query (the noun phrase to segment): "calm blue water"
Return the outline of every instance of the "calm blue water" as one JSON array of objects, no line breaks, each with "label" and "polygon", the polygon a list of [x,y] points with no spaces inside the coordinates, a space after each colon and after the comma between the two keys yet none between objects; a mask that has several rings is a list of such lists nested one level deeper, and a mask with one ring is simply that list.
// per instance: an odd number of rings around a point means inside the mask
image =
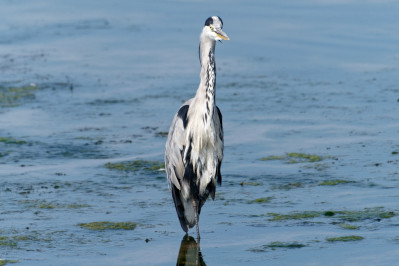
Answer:
[{"label": "calm blue water", "polygon": [[[231,41],[217,44],[217,103],[223,113],[225,134],[225,156],[222,168],[223,182],[214,201],[206,202],[200,220],[202,260],[209,265],[259,264],[286,265],[392,265],[399,260],[398,201],[399,173],[399,98],[398,1],[392,1],[205,1],[18,1],[6,0],[0,3],[0,87],[5,88],[34,84],[38,88],[12,105],[0,104],[0,137],[23,141],[22,144],[0,141],[0,259],[17,260],[22,265],[168,265],[176,263],[183,237],[163,172],[142,171],[131,173],[109,170],[103,165],[132,160],[163,160],[165,137],[174,114],[182,102],[194,95],[199,82],[198,39],[204,20],[211,15],[220,15]],[[80,228],[78,224],[96,221],[135,222],[138,226],[132,231],[115,230],[93,231]],[[289,152],[322,156],[322,161],[290,163]],[[271,213],[285,215],[310,213],[319,213],[314,217],[274,220]],[[361,236],[362,240],[345,242],[326,239],[343,236]],[[321,185],[326,181],[345,181],[335,185]],[[259,160],[269,156],[280,156],[279,160]],[[292,243],[302,244],[301,248],[289,248]],[[326,211],[335,212],[332,217],[324,215]],[[268,198],[263,202],[252,202],[261,198]],[[283,245],[271,248],[277,242]]]}]

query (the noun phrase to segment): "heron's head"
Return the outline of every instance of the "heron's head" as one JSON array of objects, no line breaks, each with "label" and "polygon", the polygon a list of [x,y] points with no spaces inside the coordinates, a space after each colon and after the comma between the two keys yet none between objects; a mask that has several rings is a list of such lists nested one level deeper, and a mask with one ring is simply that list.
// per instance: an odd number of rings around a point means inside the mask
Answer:
[{"label": "heron's head", "polygon": [[205,24],[202,33],[203,34],[209,38],[216,41],[225,40],[230,40],[226,33],[224,33],[222,29],[223,27],[223,22],[221,18],[217,16],[213,16],[208,18],[205,22]]}]

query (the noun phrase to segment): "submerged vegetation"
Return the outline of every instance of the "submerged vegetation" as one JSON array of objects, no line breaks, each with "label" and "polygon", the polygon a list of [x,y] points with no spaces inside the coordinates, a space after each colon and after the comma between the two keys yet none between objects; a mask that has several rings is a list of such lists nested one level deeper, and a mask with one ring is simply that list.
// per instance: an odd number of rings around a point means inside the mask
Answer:
[{"label": "submerged vegetation", "polygon": [[0,266],[3,266],[9,263],[17,263],[20,261],[16,260],[12,260],[0,259]]},{"label": "submerged vegetation", "polygon": [[335,186],[341,184],[355,183],[355,181],[344,180],[340,179],[336,179],[332,180],[326,180],[319,183],[320,186]]},{"label": "submerged vegetation", "polygon": [[239,184],[242,186],[259,186],[263,184],[256,182],[245,182],[243,181]]},{"label": "submerged vegetation", "polygon": [[318,217],[322,215],[322,213],[321,212],[313,211],[307,211],[303,212],[295,212],[288,214],[281,214],[273,213],[269,213],[267,214],[273,218],[267,219],[270,221],[276,221],[291,220],[310,219]]},{"label": "submerged vegetation", "polygon": [[272,250],[281,249],[293,249],[307,247],[305,246],[307,245],[296,242],[285,242],[275,241],[257,248],[250,249],[250,251],[255,252],[264,252],[270,249]]},{"label": "submerged vegetation", "polygon": [[298,153],[293,152],[289,153],[284,154],[286,155],[280,156],[272,155],[267,157],[263,157],[259,159],[263,161],[268,161],[279,160],[289,164],[304,163],[308,162],[310,163],[319,162],[325,159],[321,156],[312,154]]},{"label": "submerged vegetation", "polygon": [[342,242],[357,241],[362,240],[365,238],[361,236],[351,235],[352,236],[347,236],[335,237],[327,238],[326,240],[329,242]]},{"label": "submerged vegetation", "polygon": [[96,231],[99,230],[133,230],[135,229],[137,224],[132,222],[117,222],[103,221],[99,221],[101,222],[81,223],[77,225],[83,228]]},{"label": "submerged vegetation", "polygon": [[295,212],[287,214],[269,213],[267,214],[270,216],[269,221],[299,220],[302,219],[311,219],[319,217],[332,217],[341,221],[354,222],[362,221],[372,219],[370,220],[375,220],[388,219],[393,217],[397,214],[392,211],[387,211],[382,207],[377,207],[375,208],[365,208],[364,210],[354,211],[350,211],[346,210],[342,211],[313,211]]},{"label": "submerged vegetation", "polygon": [[10,137],[0,137],[0,143],[9,144],[14,144],[18,145],[25,144],[28,142],[22,140],[18,140]]},{"label": "submerged vegetation", "polygon": [[11,239],[8,237],[4,236],[0,236],[0,246],[16,247],[14,246],[16,246],[16,242]]},{"label": "submerged vegetation", "polygon": [[157,161],[135,160],[134,161],[130,161],[117,163],[113,163],[109,162],[110,163],[105,164],[105,167],[111,170],[115,170],[129,172],[135,172],[143,170],[146,171],[152,172],[156,172],[160,171],[164,169],[164,162],[158,161]]},{"label": "submerged vegetation", "polygon": [[19,243],[24,242],[30,242],[28,241],[35,242],[49,242],[52,240],[48,238],[47,238],[35,231],[31,231],[33,232],[23,233],[19,232],[16,234],[8,236],[0,236],[0,246],[5,246],[14,248],[18,247]]},{"label": "submerged vegetation", "polygon": [[31,84],[29,85],[18,87],[4,87],[0,86],[0,106],[3,107],[11,107],[18,106],[21,101],[25,99],[34,99],[35,97],[35,93],[39,88],[36,84]]},{"label": "submerged vegetation", "polygon": [[344,229],[352,230],[356,230],[360,228],[361,227],[345,223],[342,223],[338,224],[338,226]]},{"label": "submerged vegetation", "polygon": [[254,200],[252,200],[248,202],[249,204],[258,203],[262,204],[263,203],[269,203],[272,199],[272,197],[261,197],[263,198],[258,198]]},{"label": "submerged vegetation", "polygon": [[44,209],[77,209],[81,208],[90,207],[91,206],[87,204],[75,203],[65,204],[63,203],[51,202],[44,200],[21,200],[23,201],[19,201],[19,203],[24,205],[29,208]]}]

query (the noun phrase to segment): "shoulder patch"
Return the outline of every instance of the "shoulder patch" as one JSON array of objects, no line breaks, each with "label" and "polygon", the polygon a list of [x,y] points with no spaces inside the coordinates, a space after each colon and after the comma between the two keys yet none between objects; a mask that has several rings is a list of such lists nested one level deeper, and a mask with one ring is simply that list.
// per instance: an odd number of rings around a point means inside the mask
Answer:
[{"label": "shoulder patch", "polygon": [[186,128],[188,122],[187,118],[187,114],[189,107],[189,105],[185,105],[183,106],[182,106],[179,110],[177,114],[178,117],[182,119],[184,128]]}]

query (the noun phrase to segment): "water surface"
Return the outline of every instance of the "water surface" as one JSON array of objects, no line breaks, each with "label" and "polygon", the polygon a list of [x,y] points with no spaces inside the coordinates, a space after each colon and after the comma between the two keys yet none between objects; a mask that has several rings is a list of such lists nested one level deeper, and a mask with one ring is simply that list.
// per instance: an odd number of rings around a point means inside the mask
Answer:
[{"label": "water surface", "polygon": [[[399,4],[395,1],[256,1],[147,1],[92,2],[70,1],[41,1],[4,1],[0,3],[0,15],[3,20],[0,32],[0,258],[24,265],[66,265],[72,263],[94,265],[168,265],[177,263],[179,254],[186,254],[186,260],[199,259],[197,246],[181,232],[163,171],[156,166],[163,161],[165,137],[174,113],[183,102],[194,95],[199,82],[198,41],[201,28],[207,16],[218,15],[223,18],[225,31],[232,41],[217,44],[217,103],[223,113],[225,134],[225,156],[222,168],[223,185],[218,187],[215,201],[208,201],[201,212],[201,258],[208,265],[259,264],[288,265],[393,265],[399,258],[398,208],[399,156],[398,20]],[[136,224],[134,229],[91,230],[79,225],[102,221]],[[136,162],[135,166],[122,170],[112,166],[125,162]]]}]

